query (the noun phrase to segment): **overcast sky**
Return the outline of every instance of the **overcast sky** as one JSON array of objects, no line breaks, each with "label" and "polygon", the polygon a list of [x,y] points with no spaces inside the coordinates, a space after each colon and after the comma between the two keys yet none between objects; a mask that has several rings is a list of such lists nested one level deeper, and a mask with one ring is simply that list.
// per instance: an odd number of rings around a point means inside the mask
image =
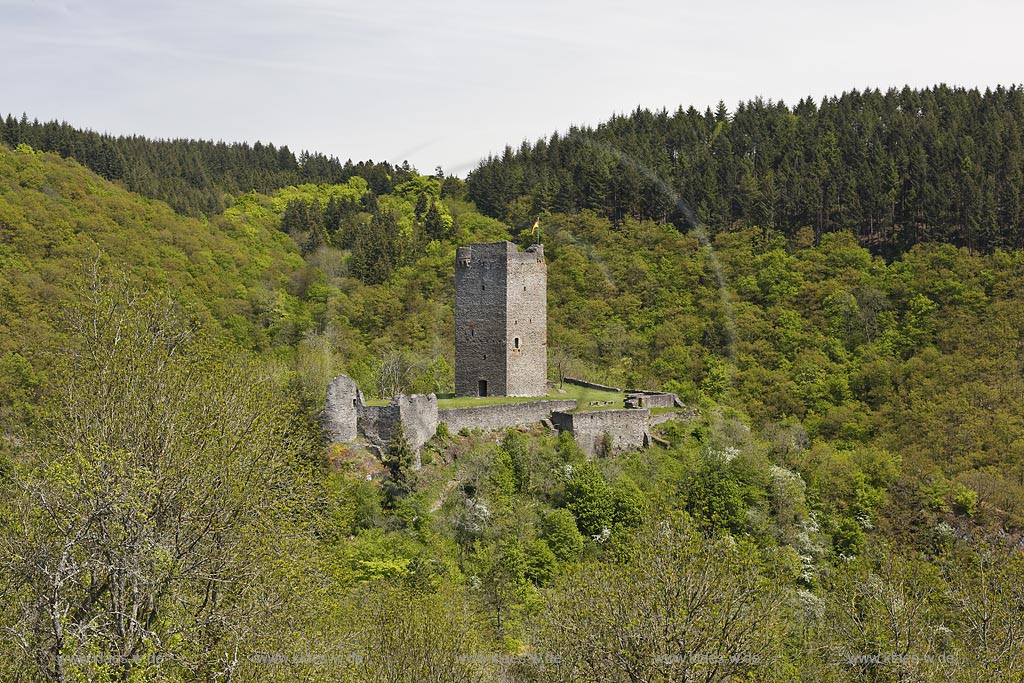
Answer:
[{"label": "overcast sky", "polygon": [[174,0],[0,0],[0,110],[112,133],[273,143],[348,158],[412,162],[423,173],[438,165],[462,176],[487,154],[578,125],[593,124],[636,108],[712,107],[721,99],[729,106],[757,96],[793,104],[802,97],[832,95],[854,88],[947,84],[983,87],[1024,82],[1024,3],[962,0],[832,2],[828,0],[733,1],[597,0],[495,2],[462,0],[445,2],[317,0]]}]

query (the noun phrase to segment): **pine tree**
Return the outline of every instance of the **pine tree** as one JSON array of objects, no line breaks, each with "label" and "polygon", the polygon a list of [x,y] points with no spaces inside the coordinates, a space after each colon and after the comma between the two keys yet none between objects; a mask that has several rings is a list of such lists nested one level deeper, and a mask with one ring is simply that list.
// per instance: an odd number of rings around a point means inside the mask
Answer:
[{"label": "pine tree", "polygon": [[396,506],[397,502],[409,494],[412,489],[411,472],[415,455],[405,435],[401,422],[399,422],[395,433],[388,444],[381,461],[389,476],[383,487],[385,506],[392,509]]},{"label": "pine tree", "polygon": [[424,230],[429,239],[439,241],[446,238],[447,227],[439,210],[434,200],[431,199],[424,218]]},{"label": "pine tree", "polygon": [[399,265],[401,253],[397,219],[391,211],[385,209],[374,213],[368,226],[358,232],[355,237],[351,255],[350,267],[352,274],[369,284],[379,284],[385,282]]},{"label": "pine tree", "polygon": [[[426,192],[421,192],[417,198],[417,201],[414,210],[414,215],[417,222],[422,221],[428,209],[428,201]],[[433,204],[431,200],[431,207]]]}]

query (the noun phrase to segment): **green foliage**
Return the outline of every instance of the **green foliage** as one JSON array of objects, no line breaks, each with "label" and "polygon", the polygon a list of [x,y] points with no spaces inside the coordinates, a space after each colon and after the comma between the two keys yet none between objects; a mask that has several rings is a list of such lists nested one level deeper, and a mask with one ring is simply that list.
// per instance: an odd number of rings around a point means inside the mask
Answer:
[{"label": "green foliage", "polygon": [[[281,560],[302,563],[299,549],[313,540],[302,520],[310,501],[308,448],[312,447],[286,393],[242,353],[227,353],[204,338],[192,317],[167,297],[138,294],[128,288],[97,286],[62,316],[68,346],[55,350],[51,375],[38,405],[39,419],[15,445],[14,498],[0,515],[0,588],[11,608],[3,614],[5,631],[21,644],[16,653],[4,645],[4,659],[20,664],[32,679],[165,678],[223,675],[229,666],[215,654],[220,646],[255,655],[287,612],[304,608],[296,596],[281,591],[291,571]],[[124,657],[132,653],[150,653],[152,657]],[[215,584],[218,600],[208,598]],[[96,657],[66,657],[91,652]]]},{"label": "green foliage", "polygon": [[[0,560],[4,564],[0,627],[26,630],[46,590],[48,560],[72,522],[88,532],[69,555],[85,571],[68,584],[70,653],[110,652],[116,583],[101,584],[112,567],[142,590],[179,570],[156,542],[131,549],[131,537],[166,539],[174,525],[201,536],[204,519],[219,531],[196,546],[218,596],[203,608],[202,578],[184,578],[154,601],[155,623],[134,632],[140,652],[169,652],[191,670],[82,670],[83,676],[259,680],[546,680],[534,660],[493,667],[495,652],[561,653],[579,680],[614,679],[627,659],[634,670],[692,662],[660,640],[682,614],[714,627],[717,612],[664,607],[700,579],[748,618],[754,604],[770,619],[747,621],[777,668],[741,667],[720,675],[765,680],[1011,680],[1017,663],[999,654],[1020,630],[1017,615],[1019,558],[985,532],[1012,536],[1024,528],[1024,381],[1019,373],[1024,259],[1016,250],[985,253],[930,242],[966,239],[918,199],[913,227],[889,219],[833,174],[852,144],[842,127],[808,133],[819,168],[779,172],[739,154],[746,117],[722,111],[705,122],[717,160],[741,160],[685,172],[700,217],[759,215],[758,226],[688,234],[644,216],[677,219],[642,178],[595,147],[572,146],[581,175],[549,174],[544,188],[507,198],[497,210],[515,229],[475,211],[457,180],[374,164],[335,178],[307,156],[293,181],[222,199],[231,206],[205,220],[185,218],[46,152],[0,150]],[[611,385],[672,389],[698,412],[653,428],[670,446],[588,460],[568,434],[449,432],[443,425],[418,471],[409,445],[399,435],[380,463],[335,446],[322,458],[315,426],[326,381],[344,371],[370,396],[453,391],[453,257],[457,244],[513,238],[524,244],[539,213],[548,265],[551,376],[576,375]],[[230,673],[209,654],[234,645],[307,658],[280,672],[247,660]],[[961,667],[906,668],[845,660],[845,656],[956,651]],[[794,209],[778,182],[818,172],[823,162],[829,195],[811,192]],[[136,293],[125,306],[98,306],[99,286],[112,271],[134,292],[172,291],[171,298]],[[0,679],[31,680],[36,663],[0,638]],[[858,245],[866,230],[872,246],[924,242],[884,260]],[[825,120],[804,105],[777,118],[784,127]],[[975,246],[985,251],[1001,238],[968,215]],[[54,652],[52,635],[36,630],[30,650]],[[326,650],[339,642],[363,660],[332,660]],[[566,384],[566,398],[621,401],[621,395],[589,396]],[[107,503],[114,516],[92,525],[87,513]],[[149,516],[178,504],[184,523]],[[610,639],[644,635],[623,651]],[[438,626],[465,629],[465,639],[449,638]],[[103,312],[91,328],[83,311]],[[623,613],[634,621],[609,627]]]},{"label": "green foliage", "polygon": [[522,434],[515,430],[508,430],[503,438],[499,452],[506,455],[511,472],[514,492],[525,492],[529,487],[531,474],[528,461],[528,445],[526,437]]},{"label": "green foliage", "polygon": [[[74,128],[65,122],[30,122],[25,116],[19,121],[10,116],[0,120],[0,141],[26,155],[38,150],[73,158],[105,179],[122,182],[129,191],[166,202],[184,215],[200,216],[220,213],[231,206],[231,197],[251,191],[269,194],[281,188],[306,184],[352,185],[354,180],[378,194],[387,193],[416,175],[408,165],[394,166],[386,162],[346,162],[318,153],[303,152],[298,157],[286,146],[278,148],[273,145],[186,140],[150,140],[140,136],[114,136]],[[284,211],[284,203],[277,210]]]},{"label": "green foliage", "polygon": [[510,536],[480,548],[476,554],[475,560],[484,600],[493,611],[496,626],[499,632],[508,633],[516,631],[519,627],[519,616],[529,595],[529,585],[527,575],[531,571],[522,542],[516,537]]},{"label": "green foliage", "polygon": [[544,539],[534,539],[526,545],[526,565],[525,576],[536,585],[546,585],[555,574],[558,560],[552,550]]},{"label": "green foliage", "polygon": [[849,557],[856,556],[863,550],[866,540],[864,531],[860,523],[855,519],[847,517],[841,517],[832,522],[832,544],[833,550],[837,555]]},{"label": "green foliage", "polygon": [[[645,518],[646,504],[643,494],[633,481],[625,478],[610,483],[592,461],[584,461],[566,468],[565,507],[574,516],[579,532],[583,535],[601,543],[609,539],[613,533],[619,533],[638,526]],[[570,543],[565,552],[571,552],[572,540],[562,535],[558,543]]]},{"label": "green foliage", "polygon": [[565,509],[555,509],[544,515],[541,525],[543,536],[548,546],[557,559],[563,563],[571,563],[577,561],[581,556],[584,548],[585,540],[576,523],[576,519],[570,511]]},{"label": "green foliage", "polygon": [[412,489],[412,474],[411,470],[415,454],[404,433],[403,426],[399,423],[395,434],[389,443],[382,458],[382,463],[387,472],[389,477],[384,486],[384,503],[389,508],[394,509],[400,500],[409,494]]},{"label": "green foliage", "polygon": [[580,532],[586,537],[597,539],[606,538],[612,529],[615,511],[615,501],[610,486],[596,466],[590,462],[586,461],[573,466],[567,477],[565,488],[565,507],[573,514]]},{"label": "green foliage", "polygon": [[686,502],[685,509],[694,519],[712,531],[727,530],[737,533],[742,532],[746,527],[746,512],[747,508],[742,483],[739,478],[734,459],[738,455],[733,448],[721,451],[713,450],[706,452],[697,465],[681,484],[682,494]]},{"label": "green foliage", "polygon": [[679,518],[658,521],[645,530],[627,559],[619,563],[596,563],[583,566],[563,578],[549,596],[549,608],[540,618],[539,635],[553,661],[538,661],[536,670],[539,680],[698,680],[721,681],[764,676],[773,665],[785,619],[777,609],[782,600],[780,586],[767,578],[755,549],[738,545],[729,538],[705,537]]},{"label": "green foliage", "polygon": [[[989,252],[1002,247],[1024,247],[1024,175],[1020,171],[1024,158],[1024,91],[1018,86],[979,90],[941,85],[930,88],[851,91],[816,102],[808,97],[792,106],[759,98],[739,103],[732,113],[722,103],[717,110],[635,111],[615,116],[595,128],[572,126],[568,132],[506,150],[482,162],[467,178],[468,195],[484,213],[517,226],[530,214],[593,211],[620,225],[635,218],[665,221],[691,228],[703,223],[717,230],[736,225],[759,225],[794,239],[808,226],[818,238],[840,230],[854,233],[862,244],[895,255],[916,243],[945,242]],[[736,284],[739,290],[765,304],[779,303],[795,295],[801,285],[799,272],[786,263],[785,254],[770,249],[753,260],[758,272]],[[838,327],[855,310],[841,293],[829,306]]]},{"label": "green foliage", "polygon": [[960,484],[957,488],[954,494],[952,504],[953,510],[957,513],[971,517],[976,514],[978,506],[978,496],[977,492]]}]

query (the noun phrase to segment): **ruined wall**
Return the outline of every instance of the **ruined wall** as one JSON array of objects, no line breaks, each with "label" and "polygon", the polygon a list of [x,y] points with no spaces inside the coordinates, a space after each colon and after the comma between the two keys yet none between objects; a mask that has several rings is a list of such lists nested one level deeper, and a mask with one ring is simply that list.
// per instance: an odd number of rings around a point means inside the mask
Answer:
[{"label": "ruined wall", "polygon": [[507,253],[507,327],[506,338],[507,396],[544,396],[547,391],[546,285],[546,268],[542,245],[533,245],[524,252],[515,251],[514,245],[509,244],[511,248]]},{"label": "ruined wall", "polygon": [[404,433],[410,444],[417,451],[429,440],[435,435],[438,422],[438,406],[436,396],[431,394],[429,395],[418,395],[400,396],[395,399],[399,406],[399,414],[403,424]]},{"label": "ruined wall", "polygon": [[565,411],[574,410],[577,406],[576,400],[545,400],[497,405],[442,409],[438,411],[438,420],[446,424],[451,432],[455,433],[464,428],[469,429],[494,430],[514,427],[536,423],[550,416],[553,411]]},{"label": "ruined wall", "polygon": [[320,417],[321,425],[324,432],[331,441],[337,443],[347,443],[355,440],[357,436],[357,407],[363,403],[363,398],[354,380],[344,375],[338,375],[327,386],[325,408]]},{"label": "ruined wall", "polygon": [[649,441],[648,428],[650,413],[649,409],[613,409],[615,410],[583,411],[573,413],[555,412],[551,417],[553,424],[561,431],[569,431],[582,450],[589,455],[596,455],[597,447],[606,432],[612,437],[612,452],[621,452],[645,447]]},{"label": "ruined wall", "polygon": [[546,394],[547,353],[546,338],[546,266],[541,245],[534,245],[521,253],[511,241],[460,247],[456,255],[455,284],[456,396],[483,396],[481,383],[486,381],[486,396],[542,396]]},{"label": "ruined wall", "polygon": [[633,408],[673,408],[681,405],[680,401],[676,395],[672,393],[628,390],[625,402],[626,407]]},{"label": "ruined wall", "polygon": [[399,423],[403,428],[405,437],[412,448],[417,451],[434,435],[438,422],[438,413],[436,396],[431,395],[401,395],[394,398],[387,406],[358,406],[358,435],[383,449],[397,434]]},{"label": "ruined wall", "polygon": [[619,393],[623,393],[622,389],[599,384],[575,378],[565,377],[563,382],[570,384],[586,388]]},{"label": "ruined wall", "polygon": [[[569,431],[585,452],[594,456],[606,432],[611,437],[612,451],[619,452],[645,447],[650,440],[649,425],[675,418],[682,419],[692,416],[694,411],[658,415],[653,418],[648,408],[569,412],[577,409],[577,401],[572,399],[527,401],[505,404],[439,409],[435,395],[399,395],[386,406],[367,406],[353,381],[345,376],[338,376],[327,387],[327,406],[320,419],[326,434],[333,442],[348,443],[360,437],[383,450],[394,439],[400,424],[411,447],[418,453],[424,444],[433,437],[440,422],[445,422],[451,432],[467,429],[495,430],[537,423],[548,417],[560,431]],[[644,400],[653,397],[660,402],[676,398],[671,394],[651,393],[642,394]]]},{"label": "ruined wall", "polygon": [[359,406],[358,411],[358,435],[370,442],[381,447],[385,446],[394,436],[400,419],[397,406],[391,404],[384,406]]}]

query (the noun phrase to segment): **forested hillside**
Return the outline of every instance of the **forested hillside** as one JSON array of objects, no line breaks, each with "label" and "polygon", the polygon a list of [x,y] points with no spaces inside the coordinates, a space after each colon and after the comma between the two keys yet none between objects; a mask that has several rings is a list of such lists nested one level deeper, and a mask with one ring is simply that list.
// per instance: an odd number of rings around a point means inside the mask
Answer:
[{"label": "forested hillside", "polygon": [[[512,228],[465,201],[461,181],[399,169],[376,185],[361,175],[229,194],[220,213],[190,217],[114,183],[69,159],[23,146],[0,150],[0,677],[11,681],[566,681],[1018,681],[1024,668],[1017,640],[1024,629],[1021,534],[1024,529],[1024,252],[991,244],[988,250],[926,240],[882,259],[840,226],[733,225],[689,230],[668,222],[590,209],[546,213],[534,238],[514,212],[535,218],[529,195],[505,205]],[[416,469],[407,443],[396,438],[380,461],[321,441],[317,420],[328,379],[344,371],[370,396],[452,390],[455,246],[503,239],[542,240],[548,262],[549,375],[671,390],[698,410],[695,419],[665,424],[660,445],[624,456],[587,459],[571,440],[543,430],[452,434],[441,428]]]},{"label": "forested hillside", "polygon": [[167,202],[180,213],[193,216],[212,215],[224,210],[231,195],[252,191],[269,193],[286,186],[304,183],[343,183],[353,176],[362,176],[376,193],[384,193],[413,176],[408,164],[396,167],[386,162],[340,162],[337,158],[318,153],[303,152],[297,156],[286,146],[276,147],[272,144],[229,143],[198,140],[152,140],[139,136],[116,136],[75,128],[66,122],[29,120],[24,113],[20,119],[9,113],[0,123],[0,142],[12,148],[20,144],[72,158],[108,180],[120,181],[130,191]]},{"label": "forested hillside", "polygon": [[[444,275],[454,256],[453,239],[502,239],[506,228],[454,199],[441,200],[441,181],[411,174],[392,194],[377,196],[362,177],[354,176],[341,185],[307,184],[284,188],[270,195],[251,192],[232,198],[230,208],[208,220],[178,215],[164,204],[129,193],[72,162],[22,146],[15,150],[0,149],[0,348],[6,365],[21,367],[27,357],[37,370],[45,361],[43,349],[62,340],[59,308],[74,301],[96,280],[127,277],[140,290],[163,289],[190,306],[209,328],[237,347],[284,360],[314,352],[324,335],[333,334],[344,366],[370,385],[375,360],[390,352],[450,370],[450,362],[443,360],[441,339],[451,339],[451,284]],[[405,381],[426,391],[434,387],[411,371],[404,373]],[[327,377],[317,376],[310,395],[321,397]],[[0,393],[18,390],[0,382]]]},{"label": "forested hillside", "polygon": [[1016,86],[985,91],[939,86],[925,89],[855,90],[817,102],[809,98],[792,105],[759,99],[741,103],[732,112],[721,102],[716,110],[640,110],[615,117],[595,128],[575,127],[485,160],[469,177],[469,196],[484,213],[521,226],[545,211],[572,212],[588,208],[617,222],[627,217],[665,221],[692,227],[696,221],[722,230],[737,223],[771,228],[789,237],[805,226],[819,234],[846,229],[875,251],[892,255],[920,242],[946,242],[986,252],[1000,246],[1018,248],[1024,243],[1024,90]]}]

